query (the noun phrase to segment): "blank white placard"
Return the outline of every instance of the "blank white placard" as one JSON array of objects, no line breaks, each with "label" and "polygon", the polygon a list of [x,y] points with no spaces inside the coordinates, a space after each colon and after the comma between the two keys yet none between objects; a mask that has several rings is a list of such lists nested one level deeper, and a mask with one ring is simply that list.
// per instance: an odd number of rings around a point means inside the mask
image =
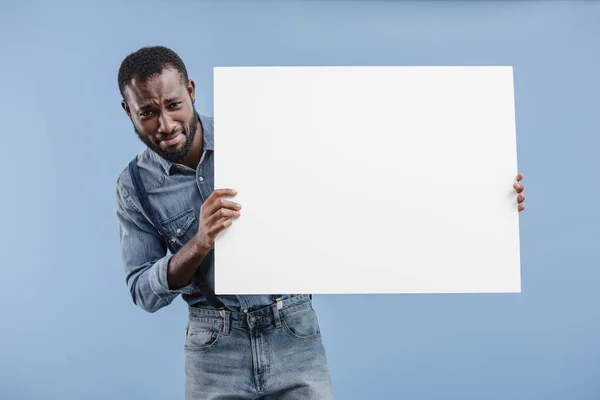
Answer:
[{"label": "blank white placard", "polygon": [[467,293],[520,292],[519,221],[516,194],[512,186],[518,173],[512,67],[219,67],[214,69],[215,163],[215,188],[234,188],[239,191],[234,200],[242,204],[242,216],[217,239],[215,255],[215,289],[217,294],[311,293],[320,294],[405,293]]}]

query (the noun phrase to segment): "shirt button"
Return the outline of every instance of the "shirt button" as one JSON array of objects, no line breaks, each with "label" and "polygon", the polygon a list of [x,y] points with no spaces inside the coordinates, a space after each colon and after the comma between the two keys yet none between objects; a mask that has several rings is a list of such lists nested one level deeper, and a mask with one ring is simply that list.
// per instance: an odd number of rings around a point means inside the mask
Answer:
[{"label": "shirt button", "polygon": [[178,229],[177,228],[176,233],[180,234],[178,233],[181,233],[181,229]]},{"label": "shirt button", "polygon": [[253,323],[256,322],[256,317],[252,317],[249,319],[251,320],[249,321]]},{"label": "shirt button", "polygon": [[200,182],[204,181],[204,179],[201,175],[198,179],[200,180],[198,181],[202,181]]}]

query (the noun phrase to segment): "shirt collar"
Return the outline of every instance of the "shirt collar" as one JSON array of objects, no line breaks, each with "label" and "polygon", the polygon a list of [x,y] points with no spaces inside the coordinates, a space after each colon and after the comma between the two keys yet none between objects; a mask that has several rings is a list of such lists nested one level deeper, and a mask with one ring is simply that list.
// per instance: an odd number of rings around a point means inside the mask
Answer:
[{"label": "shirt collar", "polygon": [[[214,127],[212,121],[207,117],[203,115],[199,115],[199,122],[202,127],[203,137],[203,151],[214,151]],[[150,152],[155,155],[164,170],[167,175],[170,175],[174,163],[164,159],[164,158],[153,152]]]}]

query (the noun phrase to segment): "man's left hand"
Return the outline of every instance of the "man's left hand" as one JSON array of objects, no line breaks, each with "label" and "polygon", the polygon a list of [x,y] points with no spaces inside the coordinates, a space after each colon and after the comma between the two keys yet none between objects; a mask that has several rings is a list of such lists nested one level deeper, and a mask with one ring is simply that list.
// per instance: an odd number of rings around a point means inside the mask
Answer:
[{"label": "man's left hand", "polygon": [[[525,199],[525,194],[523,193],[524,189],[524,185],[519,183],[514,183],[513,187],[517,193],[518,206],[518,210],[519,212],[523,211],[526,207],[523,203]],[[517,182],[521,181],[523,179],[523,175],[524,174],[520,173],[517,176]]]}]

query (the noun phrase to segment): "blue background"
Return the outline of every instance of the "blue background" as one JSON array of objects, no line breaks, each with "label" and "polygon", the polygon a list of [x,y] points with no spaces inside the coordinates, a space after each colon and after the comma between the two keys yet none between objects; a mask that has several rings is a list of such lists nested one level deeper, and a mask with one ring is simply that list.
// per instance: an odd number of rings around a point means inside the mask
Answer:
[{"label": "blue background", "polygon": [[600,90],[600,3],[591,1],[420,1],[143,1],[126,2],[2,2],[0,13],[0,87],[2,194],[2,271],[0,281],[0,399],[169,399],[184,398],[183,344],[187,310],[181,300],[155,314],[147,314],[131,303],[119,258],[117,228],[113,202],[115,178],[132,156],[143,148],[121,108],[116,79],[121,58],[145,45],[165,44],[180,54],[197,84],[199,112],[212,113],[212,67],[228,65],[514,65],[519,167],[524,173],[528,208],[521,216],[523,293],[506,295],[448,295],[314,296],[330,361],[337,399],[600,399],[600,219],[598,94]]}]

